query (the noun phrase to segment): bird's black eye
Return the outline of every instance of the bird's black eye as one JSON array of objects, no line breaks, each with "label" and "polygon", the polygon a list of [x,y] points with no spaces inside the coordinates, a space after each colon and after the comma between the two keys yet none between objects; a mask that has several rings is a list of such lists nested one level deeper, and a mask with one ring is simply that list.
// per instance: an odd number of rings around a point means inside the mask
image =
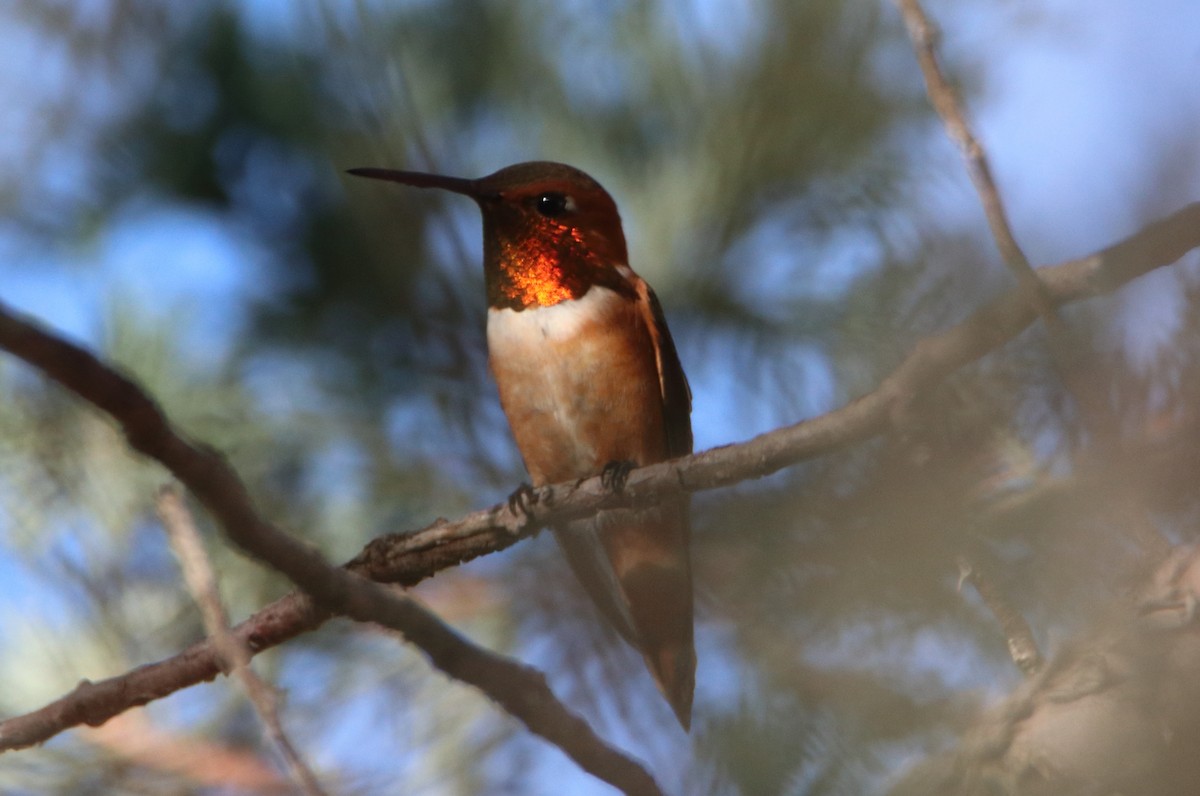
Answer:
[{"label": "bird's black eye", "polygon": [[536,209],[541,215],[551,218],[559,217],[574,209],[574,204],[570,197],[562,193],[556,192],[547,192],[539,195],[536,199]]}]

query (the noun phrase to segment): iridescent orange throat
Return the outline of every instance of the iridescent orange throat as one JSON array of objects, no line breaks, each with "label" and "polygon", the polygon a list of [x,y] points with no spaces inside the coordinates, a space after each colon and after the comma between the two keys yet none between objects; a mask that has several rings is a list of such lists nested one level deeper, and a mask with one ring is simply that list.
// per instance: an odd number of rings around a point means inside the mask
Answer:
[{"label": "iridescent orange throat", "polygon": [[489,305],[496,309],[509,308],[517,310],[555,305],[561,302],[582,297],[592,285],[601,285],[632,297],[636,293],[616,269],[617,263],[606,262],[586,245],[579,230],[568,227],[561,227],[551,231],[539,230],[539,234],[510,238],[506,236],[485,247],[486,270]]}]

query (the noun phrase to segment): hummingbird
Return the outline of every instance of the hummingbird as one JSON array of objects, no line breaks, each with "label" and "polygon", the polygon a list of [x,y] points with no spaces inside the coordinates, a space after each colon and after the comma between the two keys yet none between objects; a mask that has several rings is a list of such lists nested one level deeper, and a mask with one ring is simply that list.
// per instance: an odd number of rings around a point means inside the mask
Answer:
[{"label": "hummingbird", "polygon": [[[478,179],[375,168],[352,168],[349,174],[466,195],[475,201],[482,213],[489,363],[509,425],[534,486],[601,475],[618,488],[631,469],[692,453],[691,393],[659,301],[649,285],[630,268],[623,229],[615,202],[599,183],[583,172],[565,164],[540,161],[515,164]],[[693,639],[693,595],[689,551],[688,498],[675,495],[652,507],[614,509],[552,528],[573,572],[603,616],[640,653],[683,729],[690,728],[696,662]]]}]

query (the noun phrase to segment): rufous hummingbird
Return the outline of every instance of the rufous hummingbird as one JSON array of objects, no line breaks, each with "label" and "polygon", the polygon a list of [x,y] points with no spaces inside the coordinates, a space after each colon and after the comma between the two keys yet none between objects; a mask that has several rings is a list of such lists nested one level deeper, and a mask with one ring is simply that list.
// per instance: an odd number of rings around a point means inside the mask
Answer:
[{"label": "rufous hummingbird", "polygon": [[[354,175],[455,192],[472,198],[482,210],[489,361],[503,408],[534,486],[604,474],[627,474],[629,465],[643,466],[692,452],[691,394],[660,305],[650,286],[629,267],[625,239],[615,202],[595,180],[573,167],[553,162],[517,163],[478,180],[375,168],[351,169]],[[640,652],[682,726],[689,729],[694,688],[693,599],[689,552],[688,500],[678,495],[649,508],[607,510],[553,529],[577,577],[599,609],[625,639]]]}]

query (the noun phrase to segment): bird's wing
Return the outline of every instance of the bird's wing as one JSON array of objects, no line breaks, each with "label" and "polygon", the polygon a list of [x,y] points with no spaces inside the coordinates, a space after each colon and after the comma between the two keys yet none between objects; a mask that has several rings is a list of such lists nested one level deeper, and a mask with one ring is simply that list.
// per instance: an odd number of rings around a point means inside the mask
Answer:
[{"label": "bird's wing", "polygon": [[690,418],[691,408],[691,389],[681,364],[660,303],[652,289],[644,280],[638,279],[636,286],[638,291],[644,319],[654,344],[663,404],[664,427],[667,438],[668,458],[691,454],[693,446],[693,438]]}]

